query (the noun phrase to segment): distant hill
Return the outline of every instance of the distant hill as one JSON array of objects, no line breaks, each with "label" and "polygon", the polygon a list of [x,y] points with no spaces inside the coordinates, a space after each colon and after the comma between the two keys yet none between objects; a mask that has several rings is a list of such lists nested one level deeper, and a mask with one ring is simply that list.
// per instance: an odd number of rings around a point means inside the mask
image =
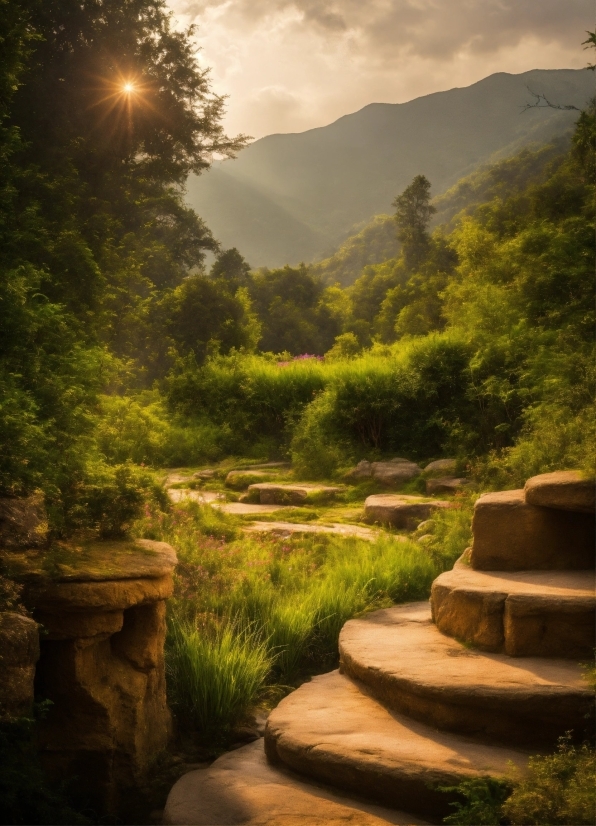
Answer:
[{"label": "distant hill", "polygon": [[[461,179],[452,188],[432,199],[437,211],[432,222],[433,227],[441,226],[447,232],[452,230],[457,219],[466,214],[472,214],[478,206],[500,196],[505,197],[514,196],[532,183],[539,182],[546,176],[549,165],[567,150],[570,142],[571,131],[542,146],[527,146],[513,156],[485,165]],[[398,255],[399,249],[396,233],[397,229],[392,215],[375,215],[363,229],[347,238],[331,256],[312,265],[309,271],[328,284],[339,283],[343,286],[349,286],[360,276],[364,267],[370,264],[379,264]]]},{"label": "distant hill", "polygon": [[427,175],[437,196],[489,160],[512,154],[530,142],[544,143],[570,129],[578,113],[540,108],[522,112],[523,105],[532,99],[530,91],[545,94],[551,101],[583,106],[593,94],[593,75],[585,70],[535,70],[517,75],[498,73],[468,87],[432,94],[401,104],[371,104],[324,127],[300,133],[270,135],[250,145],[233,161],[218,162],[203,176],[188,181],[188,199],[225,247],[236,246],[254,268],[312,261],[328,256],[359,224],[361,229],[375,214],[389,212],[392,200],[419,173]]}]

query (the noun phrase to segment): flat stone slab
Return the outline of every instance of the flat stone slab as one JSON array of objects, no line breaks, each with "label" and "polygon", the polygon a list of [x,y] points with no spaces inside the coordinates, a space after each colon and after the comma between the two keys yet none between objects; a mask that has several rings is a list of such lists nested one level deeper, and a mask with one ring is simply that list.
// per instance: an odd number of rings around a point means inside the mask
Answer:
[{"label": "flat stone slab", "polygon": [[276,475],[274,469],[269,470],[265,469],[244,469],[240,470],[233,470],[228,473],[225,480],[225,485],[233,489],[241,490],[247,488],[249,485],[273,480]]},{"label": "flat stone slab", "polygon": [[446,458],[431,462],[424,467],[423,472],[424,476],[436,476],[441,477],[452,476],[455,474],[457,466],[457,460],[453,458]]},{"label": "flat stone slab", "polygon": [[438,477],[427,479],[425,485],[427,495],[444,494],[453,494],[465,489],[470,484],[467,479],[460,477]]},{"label": "flat stone slab", "polygon": [[207,769],[192,771],[182,776],[170,791],[161,823],[170,826],[281,826],[376,826],[384,824],[415,825],[425,823],[408,814],[350,798],[320,784],[310,783],[279,766],[273,766],[267,762],[263,748],[263,741],[259,740],[249,745],[223,755]]},{"label": "flat stone slab", "polygon": [[473,539],[470,561],[473,568],[481,570],[584,570],[594,568],[595,530],[594,517],[590,514],[537,506],[527,502],[524,489],[491,493],[481,496],[475,503],[472,523]]},{"label": "flat stone slab", "polygon": [[173,503],[178,503],[188,501],[195,501],[201,504],[210,504],[222,500],[225,498],[222,494],[215,491],[204,491],[194,490],[187,488],[168,488],[167,492],[170,499]]},{"label": "flat stone slab", "polygon": [[228,502],[230,503],[214,504],[213,506],[226,513],[237,515],[245,516],[274,513],[285,510],[287,506],[279,505],[266,505],[237,502]]},{"label": "flat stone slab", "polygon": [[297,505],[305,504],[309,497],[315,497],[323,499],[333,499],[337,493],[341,492],[343,488],[313,484],[301,484],[297,485],[266,483],[259,483],[248,486],[248,495],[259,499],[260,504],[274,504]]},{"label": "flat stone slab", "polygon": [[571,729],[582,740],[587,726],[586,716],[593,710],[593,695],[586,682],[580,665],[565,659],[512,658],[502,654],[481,652],[465,646],[454,639],[441,633],[432,622],[429,603],[423,602],[391,607],[347,622],[341,632],[339,642],[341,668],[347,674],[364,682],[372,694],[392,709],[443,729],[474,735],[492,741],[522,744],[526,747],[553,746],[560,735]]},{"label": "flat stone slab", "polygon": [[533,477],[527,481],[524,488],[525,500],[532,505],[594,514],[596,509],[595,500],[595,480],[583,477],[578,471],[560,471]]},{"label": "flat stone slab", "polygon": [[373,523],[388,524],[394,527],[411,530],[416,528],[419,523],[429,518],[433,511],[437,509],[452,507],[451,503],[439,500],[427,500],[422,497],[408,495],[390,494],[379,494],[370,496],[365,500],[364,511],[365,521]]},{"label": "flat stone slab", "polygon": [[266,751],[271,760],[280,762],[296,771],[351,792],[356,791],[376,801],[437,821],[450,811],[448,803],[454,798],[437,790],[438,785],[456,785],[464,779],[486,775],[505,776],[511,773],[510,762],[519,767],[522,776],[527,759],[526,752],[500,747],[484,745],[465,737],[438,731],[424,724],[388,710],[367,694],[363,685],[336,671],[312,679],[281,701],[268,718],[265,734]]},{"label": "flat stone slab", "polygon": [[[348,537],[354,537],[368,541],[374,541],[379,537],[379,533],[369,528],[356,525],[337,523],[328,524],[294,523],[277,521],[275,522],[256,522],[243,529],[247,532],[264,532],[287,536],[294,534],[329,534]],[[395,537],[401,540],[402,537]]]},{"label": "flat stone slab", "polygon": [[371,462],[363,460],[347,474],[347,478],[355,480],[366,478],[373,478],[382,484],[392,487],[399,487],[415,478],[421,474],[421,468],[416,464],[406,459],[401,458],[397,458],[389,461]]},{"label": "flat stone slab", "polygon": [[442,574],[433,583],[431,597],[432,616],[437,628],[443,633],[487,651],[503,651],[511,656],[563,657],[578,660],[589,658],[596,644],[596,604],[594,571],[577,572],[571,571],[481,572],[461,564]]}]

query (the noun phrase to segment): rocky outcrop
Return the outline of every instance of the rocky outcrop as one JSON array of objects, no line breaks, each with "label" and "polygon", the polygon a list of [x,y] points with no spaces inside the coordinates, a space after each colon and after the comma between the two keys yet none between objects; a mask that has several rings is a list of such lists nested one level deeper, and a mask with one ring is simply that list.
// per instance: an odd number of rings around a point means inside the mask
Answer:
[{"label": "rocky outcrop", "polygon": [[389,494],[370,495],[365,501],[364,516],[366,522],[388,525],[399,529],[414,530],[421,521],[428,519],[434,510],[451,507],[449,502],[438,500],[426,500],[422,497],[405,495]]},{"label": "rocky outcrop", "polygon": [[34,684],[35,668],[39,655],[39,637],[37,623],[30,618],[15,612],[2,612],[0,616],[0,720],[14,719],[31,713],[34,699]]},{"label": "rocky outcrop", "polygon": [[276,521],[270,522],[255,522],[243,528],[246,533],[270,533],[280,537],[288,537],[292,535],[319,534],[327,534],[346,537],[352,537],[368,541],[375,541],[380,536],[377,531],[358,525],[335,523],[327,524],[295,523]]},{"label": "rocky outcrop", "polygon": [[122,811],[151,761],[166,746],[170,730],[170,715],[166,700],[164,656],[165,624],[165,600],[173,591],[172,571],[177,560],[173,549],[164,543],[141,540],[134,542],[104,543],[97,542],[75,546],[55,546],[46,551],[31,550],[11,553],[3,559],[15,578],[24,584],[23,600],[43,630],[35,681],[37,695],[53,702],[38,731],[42,759],[50,775],[58,779],[77,776],[77,796],[98,811]]},{"label": "rocky outcrop", "polygon": [[595,484],[593,479],[586,478],[576,471],[561,471],[533,477],[526,482],[524,489],[525,500],[528,504],[544,507],[585,513],[593,515],[595,510]]},{"label": "rocky outcrop", "polygon": [[425,477],[452,477],[455,475],[457,468],[457,460],[452,458],[446,458],[431,462],[424,467],[423,473]]},{"label": "rocky outcrop", "polygon": [[465,478],[459,477],[434,477],[426,480],[425,485],[427,495],[444,494],[453,494],[465,489],[469,483]]},{"label": "rocky outcrop", "polygon": [[276,504],[297,506],[305,504],[310,500],[329,500],[334,498],[342,489],[338,487],[313,484],[290,484],[259,483],[248,485],[248,501],[256,501],[263,505],[272,505]]}]

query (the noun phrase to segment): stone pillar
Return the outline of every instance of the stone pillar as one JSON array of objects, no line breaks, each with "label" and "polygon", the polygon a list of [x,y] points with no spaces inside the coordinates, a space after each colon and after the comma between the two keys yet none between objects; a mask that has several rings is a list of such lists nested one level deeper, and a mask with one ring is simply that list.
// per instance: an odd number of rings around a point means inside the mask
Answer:
[{"label": "stone pillar", "polygon": [[63,780],[77,777],[73,787],[79,802],[100,812],[120,812],[141,782],[150,764],[167,745],[171,722],[166,700],[164,653],[165,632],[165,600],[173,591],[172,572],[177,560],[173,549],[164,543],[141,540],[135,542],[89,543],[78,547],[62,546],[42,552],[30,551],[11,555],[19,580],[25,583],[23,599],[42,629],[41,653],[35,679],[36,697],[53,701],[46,718],[39,726],[39,746],[42,760],[51,777]]}]

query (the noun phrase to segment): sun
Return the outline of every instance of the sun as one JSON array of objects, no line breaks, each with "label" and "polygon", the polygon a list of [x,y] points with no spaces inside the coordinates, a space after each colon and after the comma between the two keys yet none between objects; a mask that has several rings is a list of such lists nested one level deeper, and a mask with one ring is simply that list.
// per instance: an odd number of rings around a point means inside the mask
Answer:
[{"label": "sun", "polygon": [[125,82],[122,87],[122,91],[127,94],[132,94],[135,90],[135,84],[131,82]]}]

